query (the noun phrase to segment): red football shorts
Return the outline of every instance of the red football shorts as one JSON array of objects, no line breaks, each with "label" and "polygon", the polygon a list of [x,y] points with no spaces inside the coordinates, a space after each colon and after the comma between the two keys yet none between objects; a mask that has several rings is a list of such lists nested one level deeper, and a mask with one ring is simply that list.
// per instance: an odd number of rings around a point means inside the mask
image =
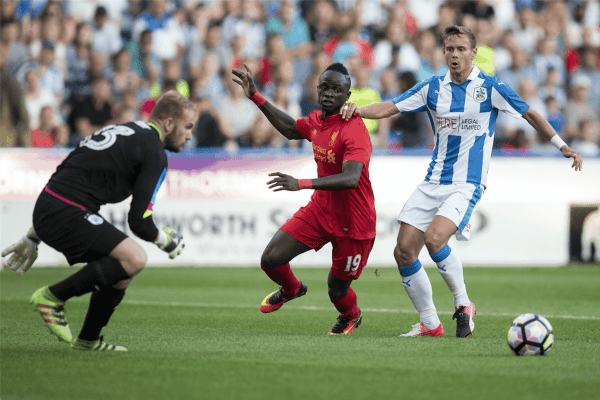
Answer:
[{"label": "red football shorts", "polygon": [[333,235],[332,230],[328,225],[328,221],[323,218],[321,214],[317,214],[308,207],[301,207],[280,229],[307,246],[317,251],[330,241],[332,244],[332,265],[330,271],[334,277],[343,280],[358,279],[363,269],[366,264],[374,243],[374,238],[365,240],[358,240],[345,237],[337,237]]}]

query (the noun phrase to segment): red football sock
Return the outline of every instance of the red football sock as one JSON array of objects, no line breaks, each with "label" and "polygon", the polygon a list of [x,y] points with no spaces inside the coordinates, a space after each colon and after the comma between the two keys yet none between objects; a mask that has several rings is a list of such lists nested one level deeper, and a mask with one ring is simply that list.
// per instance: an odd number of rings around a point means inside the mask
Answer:
[{"label": "red football sock", "polygon": [[301,286],[300,282],[296,278],[291,269],[289,262],[274,269],[267,269],[261,266],[261,267],[270,279],[279,285],[282,286],[284,294],[289,296],[297,293]]},{"label": "red football sock", "polygon": [[357,304],[357,298],[355,293],[352,288],[348,288],[348,292],[344,297],[332,302],[336,308],[344,318],[352,319],[357,318],[359,314],[359,310]]}]

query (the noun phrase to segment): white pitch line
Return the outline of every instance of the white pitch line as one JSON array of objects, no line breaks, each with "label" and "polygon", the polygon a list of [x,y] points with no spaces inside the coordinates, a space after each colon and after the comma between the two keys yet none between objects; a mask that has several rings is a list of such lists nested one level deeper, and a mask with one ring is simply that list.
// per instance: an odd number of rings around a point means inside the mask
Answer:
[{"label": "white pitch line", "polygon": [[[240,304],[197,303],[195,302],[170,302],[154,301],[132,300],[124,300],[123,303],[137,305],[160,306],[171,306],[178,307],[182,306],[186,307],[219,308],[258,308],[258,305]],[[378,313],[395,313],[416,314],[417,310],[405,309],[377,308],[361,308],[362,311]],[[592,316],[555,315],[544,315],[547,319],[563,319],[586,320],[591,320],[600,321],[600,317]],[[306,310],[315,311],[330,311],[335,310],[333,306],[329,307],[307,306],[296,306],[286,305],[286,309]],[[526,313],[491,313],[479,312],[476,316],[493,317],[514,317]],[[447,315],[453,315],[453,311],[437,311],[438,314]]]},{"label": "white pitch line", "polygon": [[[127,304],[149,306],[195,307],[202,308],[254,308],[258,309],[258,305],[242,304],[226,304],[212,303],[190,302],[174,302],[135,300],[130,300],[124,299],[123,303]],[[416,310],[412,309],[376,308],[361,308],[361,311],[377,313],[390,313],[417,314]],[[600,317],[594,316],[554,315],[542,314],[548,319],[561,319],[584,320],[589,320],[600,321]],[[315,311],[330,311],[335,310],[333,306],[329,307],[309,306],[298,306],[286,305],[286,309],[306,310]],[[478,312],[476,316],[491,317],[515,317],[527,312],[503,313],[494,313]],[[438,310],[437,313],[443,315],[453,315],[453,311],[442,311]],[[87,302],[87,299],[73,298],[69,302]],[[21,301],[24,299],[16,298],[8,298],[1,301]]]}]

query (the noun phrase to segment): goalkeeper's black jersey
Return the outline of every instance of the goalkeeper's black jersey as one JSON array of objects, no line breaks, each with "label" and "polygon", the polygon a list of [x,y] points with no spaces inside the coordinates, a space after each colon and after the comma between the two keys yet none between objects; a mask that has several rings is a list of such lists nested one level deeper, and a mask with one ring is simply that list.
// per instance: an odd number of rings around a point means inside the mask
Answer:
[{"label": "goalkeeper's black jersey", "polygon": [[119,125],[109,125],[81,141],[77,146],[57,168],[56,172],[51,177],[47,185],[50,190],[70,201],[84,206],[94,212],[98,212],[101,205],[120,202],[133,195],[128,218],[129,226],[136,235],[145,240],[152,241],[157,237],[158,231],[152,219],[152,207],[158,190],[167,172],[168,160],[157,129],[141,121],[137,121]]}]

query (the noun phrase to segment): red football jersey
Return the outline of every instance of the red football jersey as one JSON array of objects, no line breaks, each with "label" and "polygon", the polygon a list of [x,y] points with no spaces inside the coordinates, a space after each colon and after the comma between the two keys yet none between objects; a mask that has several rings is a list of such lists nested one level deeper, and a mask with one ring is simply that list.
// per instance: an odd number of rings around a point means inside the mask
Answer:
[{"label": "red football jersey", "polygon": [[311,198],[311,202],[316,203],[322,211],[323,218],[328,220],[335,235],[339,237],[348,237],[359,240],[371,239],[375,237],[376,216],[374,202],[374,197],[368,171],[372,147],[369,134],[361,118],[357,116],[345,121],[340,114],[334,114],[322,119],[320,109],[310,113],[308,118],[298,119],[296,125],[298,132],[306,139],[311,142],[317,167],[318,177],[328,176],[342,173],[342,166],[344,161],[358,161],[364,165],[358,184],[355,189],[334,190],[315,190]]}]

